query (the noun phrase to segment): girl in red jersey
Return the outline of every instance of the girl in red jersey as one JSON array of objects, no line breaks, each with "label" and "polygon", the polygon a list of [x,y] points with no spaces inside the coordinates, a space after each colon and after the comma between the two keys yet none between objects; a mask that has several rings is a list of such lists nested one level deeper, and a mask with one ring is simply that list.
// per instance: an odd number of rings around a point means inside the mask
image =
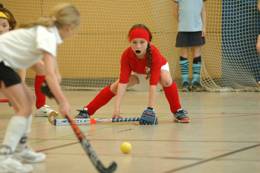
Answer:
[{"label": "girl in red jersey", "polygon": [[121,58],[121,62],[120,75],[118,80],[109,86],[102,89],[95,98],[80,111],[76,118],[87,118],[92,115],[101,107],[107,103],[115,96],[115,106],[113,114],[113,117],[120,117],[120,106],[122,98],[128,86],[132,86],[138,83],[140,74],[145,74],[147,79],[149,79],[149,93],[148,106],[144,111],[140,119],[140,124],[157,124],[157,118],[154,109],[153,109],[155,105],[156,87],[159,82],[162,85],[164,92],[170,106],[171,111],[174,115],[176,122],[185,123],[189,123],[190,119],[189,118],[181,107],[178,93],[176,83],[172,79],[171,74],[170,76],[169,66],[165,58],[161,54],[157,48],[151,43],[152,35],[150,31],[146,26],[141,24],[137,24],[132,27],[129,32],[128,37],[130,45],[123,53]]}]

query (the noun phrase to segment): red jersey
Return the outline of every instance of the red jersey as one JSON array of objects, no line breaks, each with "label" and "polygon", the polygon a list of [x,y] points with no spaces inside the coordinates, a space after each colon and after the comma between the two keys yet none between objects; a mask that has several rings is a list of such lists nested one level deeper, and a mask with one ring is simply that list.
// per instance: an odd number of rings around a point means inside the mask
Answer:
[{"label": "red jersey", "polygon": [[[145,54],[145,58],[141,59],[138,59],[137,57],[131,48],[132,47],[128,47],[123,53],[121,57],[121,62],[120,77],[119,82],[122,83],[128,83],[129,79],[130,76],[132,71],[141,74],[146,74],[146,67],[147,57]],[[167,63],[166,59],[162,56],[158,49],[153,45],[151,45],[152,59],[151,70],[150,85],[157,85],[160,79],[161,66],[165,65]]]}]

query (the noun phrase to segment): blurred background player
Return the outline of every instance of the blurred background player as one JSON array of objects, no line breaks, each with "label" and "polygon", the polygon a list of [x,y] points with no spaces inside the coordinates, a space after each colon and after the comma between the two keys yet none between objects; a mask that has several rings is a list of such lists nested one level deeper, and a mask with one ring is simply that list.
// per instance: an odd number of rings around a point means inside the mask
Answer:
[{"label": "blurred background player", "polygon": [[[36,109],[37,109],[34,114],[36,116],[48,116],[47,113],[53,111],[50,107],[51,106],[46,105],[46,97],[41,91],[41,86],[45,80],[44,71],[44,65],[43,61],[40,61],[36,63],[32,68],[36,73],[34,84],[36,100]],[[16,23],[16,21],[14,15],[6,8],[1,4],[0,5],[0,34],[2,34],[14,29],[15,29]],[[18,72],[21,77],[23,82],[25,81],[26,70],[18,70]],[[6,102],[8,102],[8,99],[6,99]]]},{"label": "blurred background player", "polygon": [[[256,47],[257,52],[260,54],[260,33],[257,38],[257,42]],[[257,6],[258,10],[259,12],[260,10],[260,0],[258,0]],[[260,81],[259,80],[259,82],[260,82]]]},{"label": "blurred background player", "polygon": [[[11,30],[15,29],[16,25],[16,21],[15,18],[11,12],[12,11],[10,11],[6,8],[4,8],[3,4],[0,3],[0,35],[5,33]],[[10,101],[6,98],[1,98],[1,102],[8,102]]]},{"label": "blurred background player", "polygon": [[3,4],[0,4],[0,34],[2,34],[14,29],[15,29],[16,25],[16,21],[12,13],[6,8],[4,8]]},{"label": "blurred background player", "polygon": [[257,3],[257,7],[260,12],[260,0],[258,0]]},{"label": "blurred background player", "polygon": [[[182,82],[182,87],[183,91],[198,91],[202,90],[200,82],[201,58],[202,60],[201,53],[201,46],[205,44],[206,26],[206,12],[204,2],[202,2],[206,0],[173,0],[176,2],[175,7],[176,7],[175,11],[177,12],[178,24],[178,33],[176,39],[176,47],[180,49],[180,63]],[[189,49],[191,49],[192,56],[193,60],[192,69],[193,70],[192,75],[192,80],[190,85],[189,76],[189,60],[188,62]]]},{"label": "blurred background player", "polygon": [[176,121],[183,123],[188,123],[190,120],[185,111],[181,107],[178,93],[176,83],[172,79],[170,72],[168,63],[155,46],[151,43],[152,35],[149,29],[145,26],[141,24],[133,26],[130,30],[128,36],[129,41],[130,45],[123,53],[121,57],[121,61],[120,76],[118,80],[109,86],[103,88],[91,102],[85,106],[83,110],[80,110],[79,115],[75,118],[87,118],[92,115],[101,107],[107,103],[115,96],[116,96],[115,106],[113,114],[113,117],[120,117],[120,106],[122,98],[128,86],[132,86],[142,81],[141,78],[149,79],[149,94],[148,105],[142,114],[140,122],[142,124],[157,124],[157,119],[154,108],[155,104],[156,94],[156,89],[158,82],[162,85],[164,92]]},{"label": "blurred background player", "polygon": [[21,28],[1,35],[0,38],[0,81],[1,91],[10,101],[15,108],[15,114],[11,119],[7,127],[4,139],[0,148],[0,172],[6,172],[25,173],[33,171],[32,165],[22,164],[22,162],[33,163],[40,162],[46,159],[45,154],[36,152],[27,146],[27,137],[31,130],[32,118],[33,99],[32,95],[27,87],[15,70],[26,69],[42,59],[45,65],[45,72],[46,80],[59,105],[59,110],[62,115],[70,115],[70,106],[60,87],[61,78],[58,71],[56,55],[57,46],[62,43],[64,39],[73,35],[80,22],[80,15],[78,10],[71,4],[60,4],[54,8],[51,14],[47,17],[42,17],[33,23],[22,25]]}]

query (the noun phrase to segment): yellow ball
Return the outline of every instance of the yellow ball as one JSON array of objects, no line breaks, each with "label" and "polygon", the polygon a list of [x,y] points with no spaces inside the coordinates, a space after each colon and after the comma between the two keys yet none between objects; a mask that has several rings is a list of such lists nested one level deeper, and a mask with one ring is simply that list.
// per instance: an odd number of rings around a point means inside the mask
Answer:
[{"label": "yellow ball", "polygon": [[120,147],[121,152],[125,154],[129,154],[130,153],[132,149],[132,145],[128,142],[123,142]]}]

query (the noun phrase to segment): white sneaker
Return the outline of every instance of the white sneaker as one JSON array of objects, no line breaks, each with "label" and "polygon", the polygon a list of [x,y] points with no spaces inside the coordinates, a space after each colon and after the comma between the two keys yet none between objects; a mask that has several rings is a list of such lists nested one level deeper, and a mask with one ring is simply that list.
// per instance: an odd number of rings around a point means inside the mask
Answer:
[{"label": "white sneaker", "polygon": [[33,171],[33,167],[32,166],[27,164],[23,164],[17,160],[11,157],[7,157],[3,159],[1,159],[0,164],[0,173],[28,173]]},{"label": "white sneaker", "polygon": [[53,112],[57,113],[57,112],[53,110],[50,106],[46,105],[43,106],[35,111],[34,115],[38,117],[48,117],[49,114]]},{"label": "white sneaker", "polygon": [[14,158],[23,162],[30,163],[36,163],[44,161],[46,159],[46,155],[44,153],[38,152],[33,151],[31,148],[27,147],[24,148],[24,149],[20,151],[16,151],[14,154]]}]

